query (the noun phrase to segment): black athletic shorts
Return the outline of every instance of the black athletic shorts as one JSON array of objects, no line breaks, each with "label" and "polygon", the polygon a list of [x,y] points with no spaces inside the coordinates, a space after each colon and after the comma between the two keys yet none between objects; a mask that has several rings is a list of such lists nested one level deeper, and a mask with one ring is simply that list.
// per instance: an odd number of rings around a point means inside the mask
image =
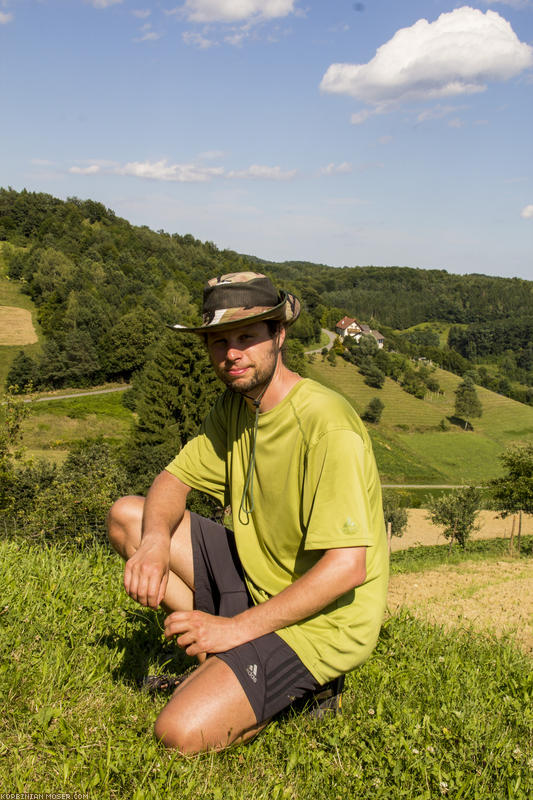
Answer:
[{"label": "black athletic shorts", "polygon": [[[230,666],[238,679],[254,711],[258,723],[264,722],[310,691],[316,690],[319,684],[292,649],[275,633],[269,633],[249,642],[215,655]],[[191,531],[193,555],[195,590],[195,609],[221,616],[232,617],[252,606],[253,602],[246,587],[232,532],[218,524],[191,513]]]}]

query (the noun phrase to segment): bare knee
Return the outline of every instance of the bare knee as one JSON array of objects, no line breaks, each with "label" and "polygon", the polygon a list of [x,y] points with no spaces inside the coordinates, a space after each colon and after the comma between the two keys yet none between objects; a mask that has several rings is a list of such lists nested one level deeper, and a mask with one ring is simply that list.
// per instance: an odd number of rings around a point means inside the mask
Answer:
[{"label": "bare knee", "polygon": [[109,540],[112,546],[123,558],[128,559],[136,552],[140,542],[144,498],[137,496],[125,496],[117,500],[110,509],[107,516],[107,527]]},{"label": "bare knee", "polygon": [[157,739],[168,749],[174,749],[185,755],[191,755],[204,751],[209,748],[197,728],[194,728],[184,720],[172,718],[170,714],[166,714],[164,709],[157,719],[154,726],[154,732]]}]

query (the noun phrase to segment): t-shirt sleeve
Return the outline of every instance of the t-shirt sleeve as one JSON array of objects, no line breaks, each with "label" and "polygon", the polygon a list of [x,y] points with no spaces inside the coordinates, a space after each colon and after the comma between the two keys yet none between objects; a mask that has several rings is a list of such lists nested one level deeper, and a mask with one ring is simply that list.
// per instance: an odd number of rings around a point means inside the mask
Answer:
[{"label": "t-shirt sleeve", "polygon": [[210,494],[224,506],[229,504],[229,495],[227,485],[227,445],[226,422],[224,410],[224,395],[216,403],[204,421],[197,436],[189,441],[165,469],[178,478],[188,486]]},{"label": "t-shirt sleeve", "polygon": [[335,548],[355,546],[371,546],[374,542],[373,538],[368,483],[377,478],[374,459],[369,457],[363,439],[355,432],[338,428],[325,434],[308,451],[302,498],[302,510],[306,531],[305,550]]}]

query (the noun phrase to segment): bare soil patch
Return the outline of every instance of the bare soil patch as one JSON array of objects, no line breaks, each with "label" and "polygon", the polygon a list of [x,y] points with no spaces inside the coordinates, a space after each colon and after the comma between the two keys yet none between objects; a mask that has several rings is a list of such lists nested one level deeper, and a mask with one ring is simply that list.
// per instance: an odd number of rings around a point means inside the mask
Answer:
[{"label": "bare soil patch", "polygon": [[38,341],[30,310],[9,306],[0,306],[0,345],[8,346],[33,344]]},{"label": "bare soil patch", "polygon": [[389,612],[394,613],[401,608],[407,608],[418,617],[450,628],[455,626],[470,627],[496,636],[509,635],[527,652],[533,655],[533,561],[508,560],[494,562],[468,562],[451,567],[445,566],[422,573],[391,576],[388,600]]},{"label": "bare soil patch", "polygon": [[[441,545],[447,542],[442,533],[442,529],[433,525],[428,518],[428,513],[426,509],[409,509],[408,514],[408,528],[402,537],[392,537],[392,552],[419,545]],[[511,516],[501,520],[494,511],[483,511],[479,512],[478,523],[481,529],[472,535],[471,539],[510,538],[513,522]],[[523,516],[522,525],[522,535],[533,534],[533,516]],[[517,522],[515,528],[515,536],[518,529]]]}]

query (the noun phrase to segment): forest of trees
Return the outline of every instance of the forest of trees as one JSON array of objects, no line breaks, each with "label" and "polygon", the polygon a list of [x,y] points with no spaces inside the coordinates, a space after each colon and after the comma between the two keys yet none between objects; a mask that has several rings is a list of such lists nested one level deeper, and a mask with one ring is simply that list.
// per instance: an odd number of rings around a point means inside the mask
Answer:
[{"label": "forest of trees", "polygon": [[[476,382],[526,403],[533,402],[533,345],[533,282],[480,275],[451,275],[443,270],[424,270],[401,267],[331,267],[303,262],[272,263],[203,243],[191,236],[133,226],[97,201],[73,198],[63,201],[46,194],[0,189],[0,239],[9,275],[35,303],[44,342],[41,355],[36,359],[21,351],[14,359],[7,383],[42,388],[90,385],[109,380],[130,380],[147,364],[167,323],[197,321],[203,286],[209,276],[248,268],[266,272],[278,284],[298,295],[302,302],[302,315],[291,331],[291,356],[302,363],[302,346],[319,339],[320,327],[332,328],[343,315],[355,316],[384,332],[386,349],[409,358],[423,357],[462,376],[468,372]],[[433,321],[452,323],[447,347],[440,345],[438,336],[432,329],[398,332],[419,323]],[[382,355],[377,363],[366,364],[369,379],[398,372],[398,364]],[[422,393],[420,381],[407,371],[406,385]]]}]

